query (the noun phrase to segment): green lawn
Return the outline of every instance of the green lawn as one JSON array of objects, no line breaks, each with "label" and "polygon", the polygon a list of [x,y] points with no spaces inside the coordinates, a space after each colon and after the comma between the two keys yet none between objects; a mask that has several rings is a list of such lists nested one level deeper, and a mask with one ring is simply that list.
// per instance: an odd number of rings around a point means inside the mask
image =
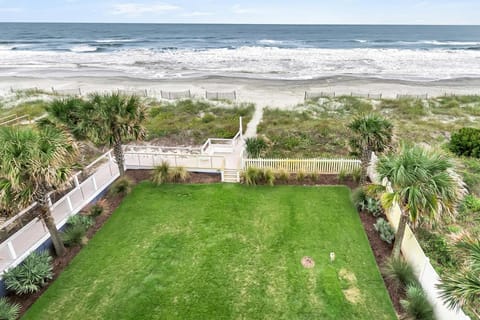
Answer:
[{"label": "green lawn", "polygon": [[[80,253],[58,279],[25,315],[24,319],[275,319],[396,319],[395,314],[373,256],[359,218],[349,199],[350,193],[346,187],[247,187],[239,185],[171,185],[156,187],[145,181],[135,188],[105,225]],[[303,256],[311,256],[315,261],[315,268],[304,269],[299,262]],[[328,256],[331,251],[336,252],[336,261],[331,263]]]}]

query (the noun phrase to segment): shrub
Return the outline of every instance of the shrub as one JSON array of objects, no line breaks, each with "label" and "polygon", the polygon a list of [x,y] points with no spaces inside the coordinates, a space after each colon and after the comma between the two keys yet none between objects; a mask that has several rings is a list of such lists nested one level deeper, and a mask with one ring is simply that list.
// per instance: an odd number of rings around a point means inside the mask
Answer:
[{"label": "shrub", "polygon": [[287,170],[283,169],[282,169],[276,172],[276,179],[283,182],[288,182],[290,175],[290,174]]},{"label": "shrub", "polygon": [[89,216],[78,214],[68,218],[67,223],[67,224],[71,226],[76,225],[82,225],[86,229],[90,228],[94,224],[94,220]]},{"label": "shrub", "polygon": [[451,151],[459,156],[467,156],[471,157],[480,158],[480,129],[472,128],[463,128],[458,131],[452,134],[450,142],[449,147]]},{"label": "shrub", "polygon": [[461,214],[476,213],[480,213],[480,198],[478,198],[473,195],[469,194],[470,195],[465,196],[460,205],[460,206],[459,210]]},{"label": "shrub", "polygon": [[420,237],[422,247],[426,254],[433,261],[439,264],[444,267],[453,267],[458,263],[448,243],[444,237],[438,234],[429,231],[424,229],[419,228],[417,232],[419,239]]},{"label": "shrub", "polygon": [[133,185],[133,181],[130,178],[126,177],[120,177],[118,180],[113,183],[110,189],[110,194],[115,196],[116,195],[125,196],[130,193],[131,190]]},{"label": "shrub", "polygon": [[395,237],[395,233],[393,229],[390,225],[385,219],[381,218],[379,218],[374,225],[375,230],[380,233],[380,237],[381,239],[389,244],[391,244]]},{"label": "shrub", "polygon": [[156,166],[153,171],[152,180],[154,183],[158,185],[166,183],[169,181],[170,173],[170,166],[168,162],[164,161],[162,161],[160,165]]},{"label": "shrub", "polygon": [[170,170],[170,173],[167,178],[169,182],[184,182],[188,179],[189,175],[189,172],[183,167],[175,167]]},{"label": "shrub", "polygon": [[20,265],[5,272],[3,276],[5,287],[9,290],[11,290],[20,295],[33,293],[39,291],[47,282],[53,278],[53,274],[52,257],[46,252],[38,253],[34,252],[27,257]]},{"label": "shrub", "polygon": [[246,149],[248,156],[252,158],[256,158],[260,157],[263,152],[268,148],[267,142],[263,138],[257,137],[250,137],[245,140]]},{"label": "shrub", "polygon": [[261,173],[259,169],[254,167],[248,167],[246,171],[243,172],[243,175],[245,184],[250,185],[256,185],[259,181],[259,180]]},{"label": "shrub", "polygon": [[397,288],[404,287],[408,286],[408,285],[417,283],[412,267],[402,258],[394,258],[392,257],[387,260],[382,269],[384,276],[389,279],[395,284]]},{"label": "shrub", "polygon": [[67,226],[64,232],[62,232],[62,240],[65,245],[65,246],[70,247],[77,245],[81,245],[84,243],[86,231],[87,230],[85,226],[81,223],[78,223],[73,225]]},{"label": "shrub", "polygon": [[344,182],[346,179],[348,175],[348,174],[345,170],[341,170],[338,175],[338,178],[339,182]]},{"label": "shrub", "polygon": [[435,320],[433,308],[427,298],[424,292],[421,287],[417,284],[411,284],[407,286],[406,293],[406,299],[400,301],[402,307],[407,315],[407,319],[418,320]]},{"label": "shrub", "polygon": [[353,170],[351,174],[352,178],[355,183],[359,183],[362,175],[362,172],[360,168],[356,168],[358,169]]},{"label": "shrub", "polygon": [[104,210],[104,206],[103,202],[97,202],[96,204],[91,207],[89,211],[89,215],[92,217],[96,217],[102,214]]},{"label": "shrub", "polygon": [[20,311],[20,305],[18,304],[13,304],[8,301],[6,297],[1,297],[0,300],[0,320],[13,320],[17,319]]},{"label": "shrub", "polygon": [[307,174],[306,173],[304,170],[299,170],[297,173],[297,180],[299,181],[303,181],[306,177]]},{"label": "shrub", "polygon": [[363,210],[364,207],[368,197],[366,191],[363,187],[359,187],[354,190],[351,195],[351,198],[354,205],[357,209],[358,210]]},{"label": "shrub", "polygon": [[274,172],[270,169],[264,169],[261,173],[262,182],[271,186],[273,186],[275,181],[275,176]]}]

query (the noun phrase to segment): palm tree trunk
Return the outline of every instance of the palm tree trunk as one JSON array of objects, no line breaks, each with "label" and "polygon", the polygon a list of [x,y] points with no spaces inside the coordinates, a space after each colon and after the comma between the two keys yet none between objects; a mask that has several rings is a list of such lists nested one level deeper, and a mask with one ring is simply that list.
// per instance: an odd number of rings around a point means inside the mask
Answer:
[{"label": "palm tree trunk", "polygon": [[40,206],[40,218],[42,219],[50,234],[51,240],[55,250],[56,256],[62,256],[65,254],[66,250],[62,240],[60,233],[57,228],[54,221],[50,208],[48,204],[48,193],[43,194],[37,202],[38,202]]},{"label": "palm tree trunk", "polygon": [[368,169],[369,163],[370,165],[371,152],[368,148],[364,148],[366,149],[363,149],[361,157],[361,171],[360,182],[359,180],[360,185],[364,185],[367,179]]},{"label": "palm tree trunk", "polygon": [[121,142],[117,142],[114,146],[113,149],[114,155],[120,174],[120,176],[123,176],[125,172],[124,163],[124,156]]},{"label": "palm tree trunk", "polygon": [[392,252],[392,255],[395,259],[400,257],[401,250],[401,246],[403,242],[404,237],[407,224],[408,220],[408,215],[405,214],[402,209],[402,211],[399,222],[397,231],[395,235],[395,240]]}]

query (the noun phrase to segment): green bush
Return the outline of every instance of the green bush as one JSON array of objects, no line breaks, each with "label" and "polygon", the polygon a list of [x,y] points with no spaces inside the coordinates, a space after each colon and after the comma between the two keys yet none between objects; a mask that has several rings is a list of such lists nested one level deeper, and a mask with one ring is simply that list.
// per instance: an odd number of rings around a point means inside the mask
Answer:
[{"label": "green bush", "polygon": [[72,225],[66,227],[62,234],[61,233],[63,243],[68,247],[72,247],[77,245],[81,245],[84,243],[86,231],[87,230],[85,226],[81,223],[76,224]]},{"label": "green bush", "polygon": [[346,179],[348,175],[348,174],[345,170],[341,170],[338,174],[338,178],[339,182],[344,182]]},{"label": "green bush", "polygon": [[116,195],[125,196],[130,193],[131,190],[133,186],[133,181],[129,178],[125,176],[121,177],[115,181],[112,185],[110,189],[110,194],[116,196]]},{"label": "green bush", "polygon": [[253,167],[248,167],[247,170],[242,173],[242,176],[245,184],[250,185],[267,184],[273,187],[276,177],[275,173],[270,169],[261,169]]},{"label": "green bush", "polygon": [[0,300],[0,320],[13,320],[17,319],[20,311],[20,305],[18,304],[13,304],[8,301],[6,297],[1,297]]},{"label": "green bush", "polygon": [[67,223],[67,224],[71,226],[80,224],[81,225],[86,229],[90,228],[94,224],[94,220],[89,216],[84,215],[80,214],[78,214],[68,218]]},{"label": "green bush", "polygon": [[366,191],[363,187],[358,187],[352,192],[351,197],[353,203],[357,210],[363,210],[364,205],[366,202],[368,197]]},{"label": "green bush", "polygon": [[451,139],[449,145],[450,150],[454,153],[459,156],[466,156],[471,157],[480,158],[480,129],[472,128],[463,128],[452,134]]},{"label": "green bush", "polygon": [[465,196],[460,205],[459,212],[462,214],[476,213],[480,213],[480,198],[478,198],[473,195],[469,194],[470,195]]},{"label": "green bush", "polygon": [[156,166],[153,171],[152,180],[155,184],[160,185],[168,182],[169,181],[170,173],[170,166],[168,162],[166,161],[162,161],[160,165]]},{"label": "green bush", "polygon": [[359,183],[361,178],[362,173],[361,168],[356,168],[358,169],[353,170],[351,174],[352,178],[355,183]]},{"label": "green bush", "polygon": [[100,203],[95,203],[97,204],[93,205],[89,211],[89,215],[92,217],[96,217],[102,214],[104,210],[104,206]]},{"label": "green bush", "polygon": [[181,167],[174,167],[171,171],[169,177],[169,181],[178,183],[179,182],[184,182],[188,179],[189,175],[189,173],[185,168],[180,166]]},{"label": "green bush", "polygon": [[450,246],[447,241],[444,237],[436,233],[420,228],[417,230],[417,234],[420,240],[423,249],[428,257],[434,262],[444,267],[453,267],[457,265],[457,261],[451,247]]},{"label": "green bush", "polygon": [[390,244],[392,243],[395,237],[395,233],[393,229],[390,225],[385,219],[381,218],[379,218],[374,225],[375,230],[380,233],[380,238],[384,241]]},{"label": "green bush", "polygon": [[393,258],[389,258],[382,268],[382,273],[383,271],[384,276],[393,282],[397,288],[405,287],[412,284],[416,284],[417,282],[413,269],[403,258],[395,258],[391,257]]},{"label": "green bush", "polygon": [[47,282],[53,278],[53,274],[52,257],[46,252],[38,253],[34,252],[27,257],[20,265],[7,271],[3,275],[3,277],[6,289],[11,290],[20,295],[33,293],[39,291]]},{"label": "green bush", "polygon": [[246,149],[247,153],[250,158],[259,158],[262,154],[268,147],[267,143],[264,138],[256,137],[250,137],[245,140]]},{"label": "green bush", "polygon": [[284,182],[288,182],[289,178],[290,178],[290,174],[287,170],[283,169],[276,171],[275,176],[276,180],[278,180]]},{"label": "green bush", "polygon": [[406,299],[400,301],[402,307],[407,315],[407,319],[418,320],[434,320],[435,318],[433,308],[427,298],[424,292],[419,284],[411,284],[407,286],[406,293]]}]

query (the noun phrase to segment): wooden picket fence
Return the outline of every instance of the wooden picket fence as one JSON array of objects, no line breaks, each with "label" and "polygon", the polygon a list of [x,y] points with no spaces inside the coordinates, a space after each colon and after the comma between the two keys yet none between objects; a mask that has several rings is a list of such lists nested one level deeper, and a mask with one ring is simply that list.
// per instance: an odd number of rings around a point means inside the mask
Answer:
[{"label": "wooden picket fence", "polygon": [[350,173],[361,168],[361,161],[353,159],[264,159],[258,158],[260,159],[243,159],[243,169],[246,169],[250,167],[254,167],[262,169],[283,170],[292,173],[304,172],[307,173],[336,174],[341,172]]}]

